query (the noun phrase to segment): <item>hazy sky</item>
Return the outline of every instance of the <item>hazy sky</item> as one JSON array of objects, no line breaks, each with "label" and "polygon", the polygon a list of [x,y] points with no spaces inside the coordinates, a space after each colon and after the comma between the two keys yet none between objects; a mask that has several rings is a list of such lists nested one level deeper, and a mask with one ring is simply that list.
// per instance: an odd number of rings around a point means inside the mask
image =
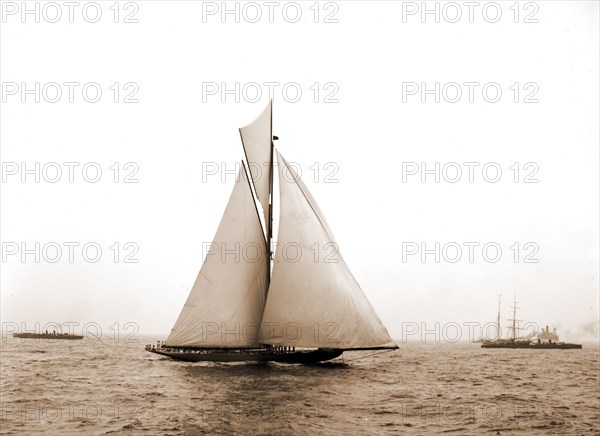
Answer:
[{"label": "hazy sky", "polygon": [[204,243],[211,242],[233,186],[236,163],[244,157],[237,128],[252,122],[268,102],[270,86],[274,89],[274,133],[281,138],[276,145],[289,162],[295,162],[333,229],[345,260],[393,337],[403,339],[416,326],[421,330],[495,321],[499,294],[503,294],[503,319],[515,293],[520,305],[519,319],[557,327],[562,339],[591,340],[598,336],[599,108],[599,51],[598,3],[589,1],[481,2],[471,10],[463,3],[427,2],[432,13],[422,15],[421,2],[325,2],[227,3],[232,13],[222,15],[222,2],[119,2],[80,3],[72,10],[60,3],[36,2],[39,12],[22,15],[21,2],[3,2],[0,42],[2,190],[1,219],[2,247],[1,322],[27,325],[51,322],[97,323],[108,336],[130,321],[142,332],[167,334],[176,319],[202,263]]}]

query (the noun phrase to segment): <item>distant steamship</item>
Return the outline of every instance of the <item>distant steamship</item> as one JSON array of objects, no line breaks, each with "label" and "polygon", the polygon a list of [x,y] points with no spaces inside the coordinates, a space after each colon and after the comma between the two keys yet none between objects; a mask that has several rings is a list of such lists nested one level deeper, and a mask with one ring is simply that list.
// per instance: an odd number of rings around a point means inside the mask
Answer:
[{"label": "distant steamship", "polygon": [[559,337],[555,329],[551,333],[548,326],[536,335],[534,332],[524,337],[518,337],[517,334],[518,327],[516,325],[517,322],[516,315],[517,304],[515,296],[513,307],[513,318],[508,321],[512,321],[510,328],[512,331],[512,337],[508,338],[501,338],[500,331],[500,302],[497,319],[497,332],[496,339],[481,339],[481,348],[514,348],[537,349],[581,349],[583,345],[561,342],[559,341]]},{"label": "distant steamship", "polygon": [[47,331],[42,333],[29,332],[17,333],[13,333],[13,337],[17,338],[30,339],[57,339],[78,340],[83,339],[83,335],[78,335],[66,333],[49,332]]}]

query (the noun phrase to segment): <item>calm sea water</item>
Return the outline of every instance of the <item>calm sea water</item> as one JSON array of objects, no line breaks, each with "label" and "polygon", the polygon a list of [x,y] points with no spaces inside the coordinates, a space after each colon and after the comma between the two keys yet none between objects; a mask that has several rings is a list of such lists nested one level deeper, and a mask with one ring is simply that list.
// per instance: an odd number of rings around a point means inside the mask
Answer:
[{"label": "calm sea water", "polygon": [[143,345],[156,338],[139,339],[139,343],[101,343],[89,341],[59,341],[23,340],[10,337],[1,345],[1,434],[139,434],[184,435],[207,434],[451,434],[600,435],[599,352],[598,346],[584,346],[584,350],[484,350],[477,344],[401,344],[400,350],[373,355],[369,352],[345,353],[342,360],[315,366],[272,364],[228,364],[176,362],[144,351]]}]

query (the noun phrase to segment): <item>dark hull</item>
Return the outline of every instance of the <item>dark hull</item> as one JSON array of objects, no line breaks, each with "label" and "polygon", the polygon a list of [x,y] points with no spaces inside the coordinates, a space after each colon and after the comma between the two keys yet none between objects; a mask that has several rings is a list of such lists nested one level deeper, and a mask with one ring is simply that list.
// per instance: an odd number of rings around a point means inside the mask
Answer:
[{"label": "dark hull", "polygon": [[270,362],[312,364],[330,360],[340,356],[344,350],[328,349],[323,349],[300,351],[272,352],[263,349],[207,350],[198,350],[151,348],[146,348],[147,351],[169,357],[178,360],[193,362],[199,362],[203,361],[214,362],[242,362],[246,361],[255,362]]},{"label": "dark hull", "polygon": [[19,338],[32,339],[51,339],[74,340],[78,340],[83,339],[83,336],[78,335],[62,334],[57,334],[35,333],[13,333],[13,337]]},{"label": "dark hull", "polygon": [[582,349],[582,344],[560,343],[488,343],[486,344],[482,344],[482,348],[508,348],[531,349]]}]

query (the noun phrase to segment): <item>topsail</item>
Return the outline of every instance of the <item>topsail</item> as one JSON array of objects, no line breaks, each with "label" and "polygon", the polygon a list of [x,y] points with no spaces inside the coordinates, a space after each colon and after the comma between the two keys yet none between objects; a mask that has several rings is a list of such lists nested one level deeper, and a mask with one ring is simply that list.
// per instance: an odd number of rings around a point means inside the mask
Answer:
[{"label": "topsail", "polygon": [[240,128],[240,133],[249,168],[252,181],[258,198],[263,208],[266,226],[270,226],[269,213],[269,201],[272,172],[272,161],[273,157],[271,153],[272,131],[272,103],[269,103],[256,120],[247,126]]}]

